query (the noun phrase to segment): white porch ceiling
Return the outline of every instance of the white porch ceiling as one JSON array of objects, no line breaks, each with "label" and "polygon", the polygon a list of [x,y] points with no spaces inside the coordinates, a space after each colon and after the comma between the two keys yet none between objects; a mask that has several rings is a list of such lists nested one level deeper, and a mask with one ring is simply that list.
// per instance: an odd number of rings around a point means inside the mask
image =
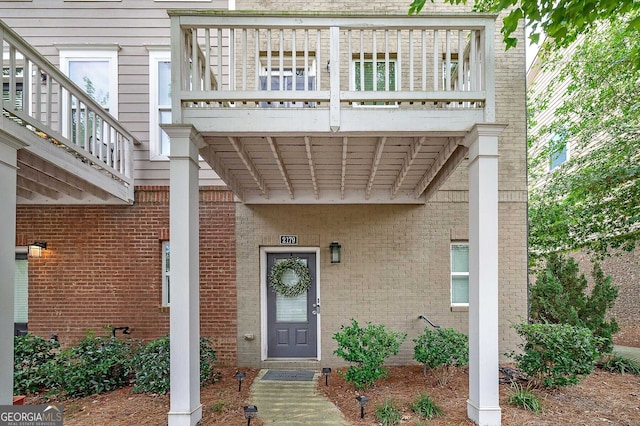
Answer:
[{"label": "white porch ceiling", "polygon": [[337,204],[368,203],[421,204],[425,202],[464,158],[467,150],[461,143],[464,134],[446,133],[427,135],[367,134],[277,135],[208,135],[204,133],[200,154],[227,184],[239,199],[248,204],[283,203],[333,203]]}]

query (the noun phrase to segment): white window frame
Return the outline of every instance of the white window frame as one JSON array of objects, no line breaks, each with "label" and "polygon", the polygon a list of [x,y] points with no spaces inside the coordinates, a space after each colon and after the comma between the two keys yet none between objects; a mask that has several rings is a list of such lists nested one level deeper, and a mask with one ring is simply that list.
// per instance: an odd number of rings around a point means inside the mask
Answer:
[{"label": "white window frame", "polygon": [[459,246],[463,246],[469,248],[469,243],[466,241],[455,241],[450,243],[450,302],[452,307],[468,307],[470,303],[466,302],[454,302],[453,297],[454,292],[453,291],[454,281],[454,277],[464,277],[466,276],[469,280],[469,271],[463,272],[457,271],[459,272],[453,272],[453,251],[454,247]]},{"label": "white window frame", "polygon": [[[350,84],[353,91],[363,91],[362,89],[358,90],[357,87],[356,69],[359,67],[360,59],[359,57],[352,57],[350,66],[351,72],[351,79]],[[393,63],[394,73],[394,88],[389,87],[389,91],[397,91],[398,87],[397,68],[398,62],[397,58],[389,58],[388,62],[389,64]],[[375,105],[363,104],[359,102],[354,102],[353,106],[368,108],[397,108],[399,104],[395,103],[386,105]],[[384,58],[380,58],[376,60],[377,66],[381,64],[386,67],[386,62]],[[365,57],[364,63],[373,63],[373,58],[369,58]],[[385,92],[385,87],[380,88],[376,87],[376,91],[381,92]]]},{"label": "white window frame", "polygon": [[149,144],[150,160],[155,161],[164,161],[168,160],[168,154],[162,154],[161,140],[162,130],[160,127],[160,120],[159,113],[161,109],[171,111],[171,105],[159,105],[158,82],[159,78],[158,65],[161,62],[171,62],[171,54],[170,50],[155,50],[149,52]]},{"label": "white window frame", "polygon": [[166,240],[162,241],[161,248],[161,256],[162,260],[161,264],[162,276],[162,301],[161,303],[163,307],[170,307],[170,269],[166,267],[167,265],[167,258],[166,254],[168,249],[170,250],[170,240]]}]

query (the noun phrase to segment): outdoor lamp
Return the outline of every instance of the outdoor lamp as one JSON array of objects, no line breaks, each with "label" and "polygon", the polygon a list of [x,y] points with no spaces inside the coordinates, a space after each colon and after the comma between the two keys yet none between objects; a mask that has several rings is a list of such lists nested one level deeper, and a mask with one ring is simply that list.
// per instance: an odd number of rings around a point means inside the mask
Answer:
[{"label": "outdoor lamp", "polygon": [[237,379],[239,384],[238,387],[238,392],[240,392],[243,379],[246,377],[246,373],[241,371],[238,371],[235,375],[236,379]]},{"label": "outdoor lamp", "polygon": [[360,395],[356,397],[356,399],[361,410],[360,418],[363,419],[364,417],[364,408],[367,404],[369,402],[369,398],[363,395]]},{"label": "outdoor lamp", "polygon": [[327,367],[323,367],[325,368],[322,368],[322,373],[325,377],[325,386],[328,386],[328,378],[331,372],[331,368]]},{"label": "outdoor lamp", "polygon": [[28,247],[28,256],[34,258],[40,258],[42,255],[42,250],[47,248],[47,243],[43,241],[36,241],[34,242],[29,244]]},{"label": "outdoor lamp", "polygon": [[245,418],[248,420],[247,425],[249,426],[252,418],[256,417],[258,410],[256,406],[254,405],[243,406],[244,414]]},{"label": "outdoor lamp", "polygon": [[337,264],[341,262],[341,245],[337,242],[333,241],[335,242],[331,242],[330,247],[329,245],[331,263],[333,264]]}]

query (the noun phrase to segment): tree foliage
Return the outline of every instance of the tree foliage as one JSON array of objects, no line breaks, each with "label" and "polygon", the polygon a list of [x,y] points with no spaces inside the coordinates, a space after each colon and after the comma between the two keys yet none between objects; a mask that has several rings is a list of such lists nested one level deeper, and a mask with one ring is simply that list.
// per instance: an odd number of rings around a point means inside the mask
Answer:
[{"label": "tree foliage", "polygon": [[545,267],[538,275],[535,283],[530,290],[530,321],[536,323],[566,324],[589,329],[596,337],[601,338],[598,342],[598,350],[602,353],[611,352],[613,346],[612,341],[612,335],[618,331],[618,325],[614,317],[608,316],[608,311],[613,307],[618,295],[618,288],[612,284],[611,276],[606,277],[599,265],[595,262],[592,274],[594,284],[591,293],[587,295],[588,283],[584,274],[580,274],[578,265],[572,258],[553,253],[547,257]]},{"label": "tree foliage", "polygon": [[[640,11],[640,3],[636,0],[564,0],[560,2],[553,0],[476,0],[473,10],[485,12],[500,12],[505,10],[509,13],[504,17],[502,31],[507,48],[515,46],[517,42],[516,38],[512,36],[517,27],[520,20],[525,18],[527,26],[531,28],[530,40],[534,43],[538,43],[541,33],[548,35],[556,47],[565,47],[575,40],[578,35],[588,32],[600,21],[619,16]],[[627,21],[625,31],[631,36],[640,36],[640,20],[636,12],[635,19]],[[423,8],[427,0],[413,0],[409,8],[409,14],[418,14]],[[451,4],[467,3],[467,0],[444,0]],[[640,59],[640,49],[636,49],[634,53],[635,59]],[[637,60],[634,64],[637,69],[640,65]]]},{"label": "tree foliage", "polygon": [[[548,107],[558,85],[569,84],[560,105],[555,111],[552,121],[529,139],[529,147],[544,147],[530,151],[529,169],[531,181],[540,180],[540,184],[533,185],[530,192],[529,209],[530,245],[533,255],[556,250],[585,247],[597,253],[606,254],[617,248],[632,250],[640,234],[640,113],[640,70],[634,60],[633,51],[640,51],[640,37],[631,37],[625,30],[640,14],[640,10],[636,15],[612,20],[606,25],[589,33],[569,61],[559,55],[548,62],[548,71],[557,66],[559,78],[529,102],[533,120]],[[569,161],[547,174],[547,166],[550,156],[562,149],[568,142],[571,154]],[[560,135],[548,142],[550,135]]]}]

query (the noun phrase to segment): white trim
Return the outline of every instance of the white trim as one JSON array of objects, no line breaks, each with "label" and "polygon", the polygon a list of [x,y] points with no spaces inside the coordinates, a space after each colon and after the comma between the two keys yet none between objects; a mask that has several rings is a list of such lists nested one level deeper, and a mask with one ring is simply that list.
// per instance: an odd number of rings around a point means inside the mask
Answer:
[{"label": "white trim", "polygon": [[[161,290],[161,306],[166,307],[170,307],[170,270],[166,270],[166,249],[168,245],[170,251],[170,240],[162,240],[161,243],[161,269],[162,273],[161,282],[162,289]],[[167,286],[167,280],[169,280],[169,286]]]},{"label": "white trim", "polygon": [[[161,152],[161,132],[159,120],[159,112],[160,106],[158,103],[159,98],[158,89],[158,64],[161,62],[171,62],[171,53],[167,46],[162,50],[150,50],[149,53],[149,153],[151,161],[164,161],[168,160],[168,155]],[[171,112],[171,105],[168,105],[169,112]],[[163,110],[168,107],[163,105]]]},{"label": "white trim", "polygon": [[456,302],[453,301],[453,276],[466,276],[469,280],[469,270],[466,272],[453,272],[453,246],[465,246],[469,249],[469,241],[452,241],[450,244],[450,251],[449,249],[450,257],[450,266],[449,270],[450,274],[449,278],[450,286],[450,307],[468,307],[470,303]]},{"label": "white trim", "polygon": [[[267,254],[274,253],[307,253],[311,252],[315,253],[316,263],[316,298],[321,300],[320,289],[320,247],[281,246],[274,247],[260,247],[260,301],[261,357],[261,362],[268,359],[267,319],[267,284],[266,280]],[[321,360],[321,309],[317,316],[317,342],[316,355],[315,359]],[[300,359],[291,359],[295,361]]]},{"label": "white trim", "polygon": [[109,112],[114,118],[118,119],[118,52],[119,48],[117,45],[103,46],[104,45],[96,46],[89,45],[84,49],[78,49],[76,45],[74,48],[68,49],[62,45],[59,50],[60,64],[61,71],[69,77],[69,62],[107,61],[108,65],[109,80],[108,84],[109,96],[107,107]]}]

